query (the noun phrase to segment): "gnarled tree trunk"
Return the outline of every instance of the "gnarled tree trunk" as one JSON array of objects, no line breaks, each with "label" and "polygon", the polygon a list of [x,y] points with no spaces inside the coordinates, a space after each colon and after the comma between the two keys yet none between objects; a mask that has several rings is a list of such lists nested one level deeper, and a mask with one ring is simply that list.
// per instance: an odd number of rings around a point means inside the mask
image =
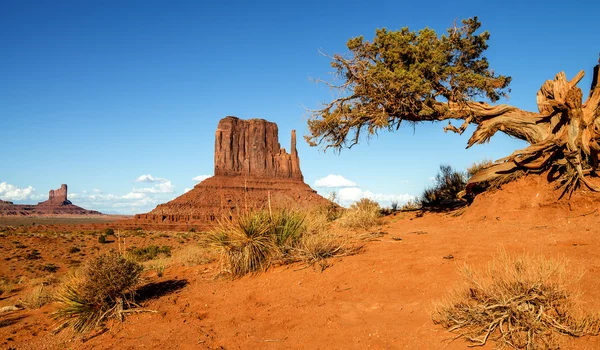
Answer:
[{"label": "gnarled tree trunk", "polygon": [[600,190],[586,180],[586,176],[594,174],[598,166],[598,156],[600,149],[600,89],[598,82],[599,64],[594,69],[591,90],[586,102],[582,103],[583,92],[576,85],[584,76],[583,70],[568,82],[564,72],[558,73],[554,80],[548,80],[542,86],[537,95],[538,113],[526,112],[506,105],[490,106],[486,104],[470,103],[466,106],[473,116],[465,118],[465,124],[459,128],[450,125],[445,129],[461,133],[469,123],[476,123],[478,127],[470,139],[468,145],[487,142],[498,130],[511,136],[528,141],[531,145],[512,154],[479,171],[469,180],[469,184],[499,181],[519,171],[549,171],[552,178],[558,181],[563,190],[562,195],[570,193],[582,183],[594,191]]}]

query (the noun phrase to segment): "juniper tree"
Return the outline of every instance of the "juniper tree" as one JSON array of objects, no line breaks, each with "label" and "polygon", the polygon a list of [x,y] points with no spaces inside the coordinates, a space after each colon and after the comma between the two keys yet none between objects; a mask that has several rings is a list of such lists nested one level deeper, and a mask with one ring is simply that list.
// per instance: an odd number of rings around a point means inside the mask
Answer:
[{"label": "juniper tree", "polygon": [[[516,172],[545,172],[563,188],[563,194],[570,193],[581,184],[598,191],[586,178],[597,171],[600,148],[600,87],[598,83],[599,64],[594,69],[591,89],[584,104],[582,90],[575,85],[585,76],[583,70],[570,80],[561,72],[543,84],[537,94],[538,112],[525,111],[510,105],[496,103],[509,92],[510,77],[496,74],[490,67],[484,54],[490,34],[479,30],[481,25],[476,16],[453,26],[441,37],[433,30],[428,28],[415,32],[405,28],[395,32],[378,28],[372,41],[367,41],[361,36],[350,39],[347,43],[349,53],[330,56],[332,66],[340,83],[325,82],[331,87],[339,91],[341,95],[312,113],[308,121],[309,133],[305,138],[313,146],[319,145],[338,150],[358,144],[361,134],[373,135],[382,130],[396,131],[403,122],[416,124],[428,121],[449,121],[444,130],[462,134],[471,123],[477,127],[468,141],[467,147],[487,142],[498,131],[528,142],[528,146],[481,169],[469,179],[469,183],[474,184],[513,178]],[[457,120],[463,123],[453,125]]]}]

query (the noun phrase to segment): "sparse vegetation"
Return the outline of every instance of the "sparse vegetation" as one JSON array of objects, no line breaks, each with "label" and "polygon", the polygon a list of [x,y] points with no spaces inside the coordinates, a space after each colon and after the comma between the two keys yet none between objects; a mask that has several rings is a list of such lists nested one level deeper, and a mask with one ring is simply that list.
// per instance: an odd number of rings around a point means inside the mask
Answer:
[{"label": "sparse vegetation", "polygon": [[98,236],[98,243],[103,244],[107,243],[106,235],[102,234]]},{"label": "sparse vegetation", "polygon": [[266,269],[272,256],[277,248],[272,232],[272,223],[267,212],[262,211],[238,214],[232,221],[224,220],[220,221],[218,227],[214,232],[211,239],[213,245],[220,250],[223,258],[222,264],[224,269],[236,277],[261,270]]},{"label": "sparse vegetation", "polygon": [[483,345],[490,339],[497,341],[499,346],[510,346],[515,348],[538,349],[558,349],[557,335],[581,336],[586,335],[597,335],[600,329],[600,319],[596,316],[582,315],[571,287],[576,279],[566,268],[567,263],[542,257],[533,258],[529,256],[511,257],[504,253],[483,272],[477,272],[466,266],[463,272],[467,285],[453,295],[434,312],[433,318],[435,323],[441,325],[476,345]]},{"label": "sparse vegetation", "polygon": [[145,261],[153,260],[160,256],[167,257],[171,257],[171,247],[167,246],[162,246],[151,245],[139,248],[137,247],[132,247],[128,249],[128,252],[134,260],[142,262]]},{"label": "sparse vegetation", "polygon": [[420,199],[421,205],[424,206],[453,205],[462,202],[459,198],[459,194],[465,189],[467,178],[465,173],[454,169],[449,165],[440,165],[440,168],[434,179],[434,184],[432,187],[425,189]]},{"label": "sparse vegetation", "polygon": [[363,198],[352,204],[348,210],[347,209],[339,220],[341,226],[351,228],[368,230],[370,228],[376,225],[381,215],[381,208],[378,203],[373,200],[367,198]]},{"label": "sparse vegetation", "polygon": [[285,263],[303,261],[309,264],[336,256],[349,255],[350,249],[344,249],[344,244],[322,233],[322,219],[326,221],[325,216],[316,217],[299,212],[283,210],[272,214],[265,211],[244,213],[237,216],[231,221],[227,220],[219,222],[219,227],[211,234],[211,245],[217,248],[221,254],[223,270],[229,272],[235,277],[266,269],[274,261]]},{"label": "sparse vegetation", "polygon": [[110,228],[108,228],[104,230],[104,235],[107,236],[114,236],[115,234],[114,229]]},{"label": "sparse vegetation", "polygon": [[140,281],[140,275],[144,267],[138,263],[127,258],[116,252],[111,252],[99,256],[87,262],[78,274],[73,275],[60,289],[57,296],[59,307],[54,316],[63,322],[63,326],[68,326],[79,332],[89,331],[110,319],[122,319],[124,309],[134,306],[134,298],[133,291]]}]

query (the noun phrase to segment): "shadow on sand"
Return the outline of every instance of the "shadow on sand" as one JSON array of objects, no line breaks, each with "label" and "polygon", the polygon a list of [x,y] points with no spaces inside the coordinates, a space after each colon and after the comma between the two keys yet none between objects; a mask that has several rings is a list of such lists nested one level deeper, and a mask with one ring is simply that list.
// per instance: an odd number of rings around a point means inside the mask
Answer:
[{"label": "shadow on sand", "polygon": [[137,296],[136,301],[143,302],[159,298],[177,291],[183,289],[189,282],[185,279],[178,280],[174,279],[164,281],[151,283],[141,286],[136,292]]}]

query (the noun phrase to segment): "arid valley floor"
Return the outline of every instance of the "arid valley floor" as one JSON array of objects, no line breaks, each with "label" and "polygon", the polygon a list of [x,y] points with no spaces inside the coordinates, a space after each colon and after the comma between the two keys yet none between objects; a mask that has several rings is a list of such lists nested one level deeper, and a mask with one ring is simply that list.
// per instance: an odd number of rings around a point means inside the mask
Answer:
[{"label": "arid valley floor", "polygon": [[[503,251],[509,254],[528,254],[567,259],[572,273],[585,271],[578,283],[581,293],[581,309],[592,312],[600,311],[600,257],[597,252],[600,239],[598,227],[600,196],[584,191],[577,192],[570,201],[556,202],[556,194],[543,179],[532,177],[508,184],[499,192],[482,195],[460,217],[442,213],[397,212],[381,219],[381,224],[370,231],[347,231],[335,227],[331,229],[365,245],[359,254],[327,261],[327,268],[297,264],[272,267],[265,272],[233,280],[219,274],[219,261],[204,249],[204,232],[151,232],[141,230],[128,232],[122,243],[110,238],[108,243],[100,244],[95,234],[80,230],[69,231],[69,225],[55,226],[56,233],[30,232],[23,228],[5,229],[0,235],[1,275],[12,284],[12,289],[0,295],[0,307],[23,304],[36,286],[46,284],[49,288],[83,260],[124,243],[128,246],[165,245],[172,247],[172,255],[161,277],[157,273],[156,261],[149,261],[144,275],[147,286],[141,290],[141,309],[156,311],[131,314],[121,323],[113,323],[109,329],[76,336],[68,329],[53,335],[56,324],[50,316],[56,305],[51,301],[40,308],[25,308],[0,314],[0,345],[8,349],[113,349],[153,348],[172,349],[295,349],[465,349],[469,344],[433,322],[431,315],[435,305],[462,284],[459,270],[465,263],[476,269],[484,269],[493,257]],[[561,349],[598,349],[600,345],[599,337],[561,337]],[[44,271],[49,264],[58,267],[54,272]],[[32,250],[38,250],[37,258],[31,258]],[[489,342],[484,348],[493,348],[495,343]]]}]

